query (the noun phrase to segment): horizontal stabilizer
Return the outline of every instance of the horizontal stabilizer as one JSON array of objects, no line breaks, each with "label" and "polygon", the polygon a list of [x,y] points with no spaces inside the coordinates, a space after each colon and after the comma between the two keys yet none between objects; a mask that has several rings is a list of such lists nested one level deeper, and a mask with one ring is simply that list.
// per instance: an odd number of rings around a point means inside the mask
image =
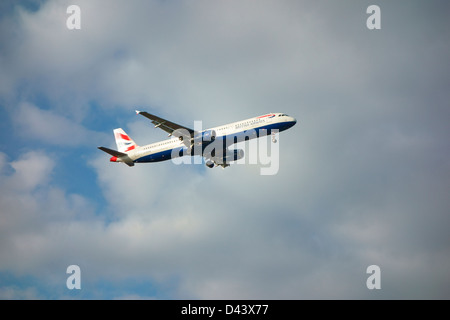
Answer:
[{"label": "horizontal stabilizer", "polygon": [[120,152],[115,150],[104,147],[99,147],[97,148],[113,156],[118,157],[126,156],[128,154]]}]

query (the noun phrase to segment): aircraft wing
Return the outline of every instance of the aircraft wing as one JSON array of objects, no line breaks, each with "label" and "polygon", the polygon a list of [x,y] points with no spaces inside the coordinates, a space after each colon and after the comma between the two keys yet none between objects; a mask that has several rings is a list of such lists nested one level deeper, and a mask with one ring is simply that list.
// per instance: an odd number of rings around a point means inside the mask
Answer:
[{"label": "aircraft wing", "polygon": [[151,121],[155,126],[155,128],[159,128],[167,132],[171,136],[179,137],[183,137],[183,143],[188,146],[190,146],[190,142],[196,133],[194,130],[159,117],[144,111],[140,111],[136,110],[136,113],[142,115],[147,118],[151,120]]}]

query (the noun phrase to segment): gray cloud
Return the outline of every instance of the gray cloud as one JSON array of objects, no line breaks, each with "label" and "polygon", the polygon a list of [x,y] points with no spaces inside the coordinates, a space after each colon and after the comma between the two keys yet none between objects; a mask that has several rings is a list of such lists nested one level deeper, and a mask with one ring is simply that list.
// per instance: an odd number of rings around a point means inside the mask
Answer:
[{"label": "gray cloud", "polygon": [[94,143],[99,141],[106,140],[106,134],[99,133],[88,129],[74,121],[48,110],[43,110],[30,103],[24,103],[20,104],[12,117],[21,135],[33,141],[38,141],[50,144],[64,146],[79,146],[88,143]]}]

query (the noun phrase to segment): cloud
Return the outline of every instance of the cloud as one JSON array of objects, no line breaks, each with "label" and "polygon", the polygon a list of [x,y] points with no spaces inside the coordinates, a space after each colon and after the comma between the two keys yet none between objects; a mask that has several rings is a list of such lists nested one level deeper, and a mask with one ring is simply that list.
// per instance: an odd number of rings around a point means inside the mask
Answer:
[{"label": "cloud", "polygon": [[43,110],[32,104],[24,102],[20,104],[13,117],[15,122],[22,137],[32,140],[38,141],[49,144],[63,146],[78,146],[102,140],[106,135],[101,133],[90,130],[81,125],[76,122],[49,110]]},{"label": "cloud", "polygon": [[13,286],[9,286],[11,287],[6,287],[0,288],[0,299],[5,300],[34,300],[39,299],[39,295],[36,288],[27,288],[24,290],[18,288]]},{"label": "cloud", "polygon": [[[59,233],[58,226],[68,218],[78,216],[87,208],[82,205],[83,201],[78,201],[77,196],[71,194],[66,198],[63,191],[50,185],[51,177],[55,164],[53,160],[43,153],[38,151],[31,151],[21,156],[18,160],[9,163],[14,170],[11,174],[3,174],[1,183],[2,221],[0,226],[2,231],[2,243],[1,250],[3,258],[1,266],[3,271],[9,270],[20,273],[27,272],[42,271],[40,268],[57,259],[57,255],[53,256],[57,239],[53,238],[54,232]],[[73,215],[78,209],[80,213]],[[51,256],[50,260],[45,260]]]},{"label": "cloud", "polygon": [[18,160],[11,163],[11,167],[15,170],[14,177],[9,185],[13,188],[22,189],[28,190],[33,189],[40,185],[44,185],[49,181],[48,177],[53,168],[54,163],[51,159],[47,157],[41,152],[32,151],[25,154]]}]

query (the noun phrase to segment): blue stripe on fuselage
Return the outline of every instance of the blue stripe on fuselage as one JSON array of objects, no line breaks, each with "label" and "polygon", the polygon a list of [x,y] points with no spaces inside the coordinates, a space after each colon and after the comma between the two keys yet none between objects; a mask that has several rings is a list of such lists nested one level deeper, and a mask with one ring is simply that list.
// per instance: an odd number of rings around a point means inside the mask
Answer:
[{"label": "blue stripe on fuselage", "polygon": [[[168,160],[172,158],[172,152],[174,152],[174,154],[179,154],[181,150],[185,150],[188,148],[184,147],[177,147],[175,148],[166,150],[159,152],[154,153],[137,159],[133,162],[139,163],[152,162],[158,162]],[[178,148],[178,153],[176,153],[176,152]]]}]

